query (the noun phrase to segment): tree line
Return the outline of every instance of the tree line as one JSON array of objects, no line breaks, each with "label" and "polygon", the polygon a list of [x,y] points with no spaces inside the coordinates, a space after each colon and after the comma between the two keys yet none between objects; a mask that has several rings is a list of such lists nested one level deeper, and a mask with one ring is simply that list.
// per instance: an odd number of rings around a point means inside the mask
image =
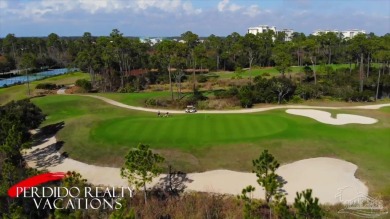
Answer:
[{"label": "tree line", "polygon": [[[137,38],[124,37],[120,30],[114,29],[109,36],[96,37],[87,32],[80,37],[61,37],[53,32],[44,38],[24,37],[17,37],[13,34],[9,34],[4,38],[0,40],[1,56],[0,63],[0,72],[16,68],[65,67],[70,66],[79,68],[91,74],[92,84],[103,91],[116,91],[120,88],[124,88],[126,84],[135,79],[128,76],[128,71],[136,69],[157,69],[160,74],[168,73],[169,81],[173,80],[171,69],[208,69],[214,71],[224,70],[233,71],[239,68],[251,68],[255,66],[275,66],[282,75],[288,72],[290,66],[297,66],[326,65],[344,63],[349,63],[352,72],[352,64],[359,66],[360,90],[364,85],[364,79],[374,72],[370,71],[371,63],[383,63],[389,70],[390,52],[390,33],[383,36],[377,36],[373,33],[357,35],[351,39],[345,39],[340,35],[332,32],[322,33],[317,36],[294,32],[290,41],[286,41],[285,33],[276,34],[272,31],[262,33],[241,35],[235,32],[225,37],[211,36],[202,38],[188,30],[175,40],[164,40],[153,45],[150,41],[142,42]],[[157,81],[156,77],[151,76],[141,79],[153,84]],[[314,83],[317,83],[317,72],[313,71]]]}]

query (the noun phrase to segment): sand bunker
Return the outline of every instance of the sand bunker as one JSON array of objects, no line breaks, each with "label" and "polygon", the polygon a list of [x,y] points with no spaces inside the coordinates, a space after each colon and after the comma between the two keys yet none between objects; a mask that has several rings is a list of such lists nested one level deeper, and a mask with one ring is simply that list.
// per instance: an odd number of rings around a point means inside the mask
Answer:
[{"label": "sand bunker", "polygon": [[[301,191],[308,188],[312,188],[314,196],[319,198],[321,203],[329,203],[333,204],[340,201],[340,196],[344,200],[354,199],[359,194],[367,195],[368,189],[363,183],[354,177],[357,166],[351,163],[341,160],[330,158],[313,158],[299,161],[284,165],[279,168],[277,173],[281,176],[286,183],[284,188],[288,202],[293,203],[296,191]],[[120,168],[104,167],[86,164],[63,156],[57,150],[55,137],[54,136],[47,139],[39,145],[27,150],[22,151],[29,166],[54,172],[60,171],[64,172],[69,171],[77,171],[86,179],[91,183],[96,185],[119,186],[128,186],[127,181],[120,177]],[[264,198],[264,190],[256,183],[256,177],[254,173],[241,172],[226,170],[215,170],[199,173],[182,174],[173,176],[174,186],[178,189],[236,195],[240,194],[243,188],[249,185],[255,186],[257,191],[253,194],[255,198]],[[167,183],[167,174],[162,174],[157,178],[148,186],[161,186]],[[348,188],[347,192],[343,191],[341,194],[339,190],[344,188]]]},{"label": "sand bunker", "polygon": [[372,118],[361,116],[349,114],[338,114],[337,113],[336,118],[332,118],[330,113],[325,111],[309,109],[289,109],[285,111],[290,114],[308,117],[316,120],[322,123],[334,125],[356,124],[373,124],[377,122],[379,121],[377,120]]},{"label": "sand bunker", "polygon": [[[334,204],[340,201],[340,197],[343,200],[349,200],[355,198],[360,194],[367,195],[368,189],[361,181],[354,177],[357,166],[351,163],[337,159],[320,157],[302,160],[281,166],[277,172],[286,183],[283,188],[286,192],[287,201],[293,203],[297,191],[302,191],[308,188],[313,189],[313,194],[320,199],[320,203],[329,203]],[[226,170],[215,170],[206,172],[186,174],[187,180],[183,181],[188,190],[206,192],[210,192],[236,195],[240,194],[243,188],[249,185],[255,186],[256,190],[252,196],[256,198],[264,198],[264,191],[256,182],[256,177],[254,173],[241,172]]]}]

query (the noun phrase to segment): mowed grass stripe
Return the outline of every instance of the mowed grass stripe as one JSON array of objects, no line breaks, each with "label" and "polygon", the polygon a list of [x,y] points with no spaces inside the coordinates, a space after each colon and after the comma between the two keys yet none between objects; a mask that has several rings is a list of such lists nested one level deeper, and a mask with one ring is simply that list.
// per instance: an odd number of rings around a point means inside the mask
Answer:
[{"label": "mowed grass stripe", "polygon": [[[156,147],[169,145],[179,147],[184,147],[188,146],[193,147],[206,146],[211,144],[220,143],[246,141],[279,132],[284,130],[285,126],[280,120],[273,120],[264,116],[247,114],[239,115],[228,115],[226,114],[206,116],[201,114],[195,115],[176,115],[166,118],[157,118],[150,116],[141,118],[129,117],[106,121],[102,121],[100,125],[95,126],[93,131],[94,139],[103,142],[121,144],[128,142],[136,142],[155,143]],[[272,123],[281,123],[274,125],[269,125]]]},{"label": "mowed grass stripe", "polygon": [[[158,142],[162,141],[165,139],[169,136],[169,132],[175,132],[176,130],[174,126],[169,126],[169,123],[165,122],[167,121],[165,120],[169,118],[156,117],[151,125],[149,122],[148,126],[145,126],[144,129],[148,130],[146,133],[150,134],[152,137],[153,138],[149,141]],[[145,142],[145,143],[149,144],[149,142]]]}]

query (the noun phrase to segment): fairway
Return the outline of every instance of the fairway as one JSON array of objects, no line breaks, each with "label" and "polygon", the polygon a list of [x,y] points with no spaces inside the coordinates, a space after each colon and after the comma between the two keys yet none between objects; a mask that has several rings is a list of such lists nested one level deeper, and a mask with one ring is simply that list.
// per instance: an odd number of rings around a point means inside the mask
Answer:
[{"label": "fairway", "polygon": [[251,160],[257,157],[262,150],[269,149],[282,164],[312,157],[330,157],[339,158],[353,163],[359,166],[357,176],[365,181],[373,192],[390,195],[390,175],[388,171],[390,167],[390,137],[389,133],[390,123],[389,107],[378,110],[326,110],[331,113],[348,113],[371,117],[379,120],[377,124],[367,125],[359,125],[353,124],[338,126],[323,124],[312,119],[288,114],[283,110],[273,110],[260,113],[232,114],[192,114],[172,115],[168,117],[159,117],[154,113],[150,113],[119,108],[93,98],[78,96],[60,96],[56,95],[32,99],[48,115],[44,125],[65,121],[65,127],[57,133],[57,139],[65,143],[61,150],[67,152],[71,158],[87,163],[118,167],[122,165],[123,159],[128,150],[140,143],[148,144],[163,155],[170,164],[183,171],[194,172],[216,169],[225,169],[245,171],[251,171]]}]

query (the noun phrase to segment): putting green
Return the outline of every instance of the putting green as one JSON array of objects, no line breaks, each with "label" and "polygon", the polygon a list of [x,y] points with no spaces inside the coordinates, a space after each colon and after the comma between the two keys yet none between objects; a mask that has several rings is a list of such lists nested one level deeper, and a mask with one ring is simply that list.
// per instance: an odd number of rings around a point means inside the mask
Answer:
[{"label": "putting green", "polygon": [[211,115],[203,114],[193,114],[175,115],[167,117],[158,117],[152,113],[144,116],[111,119],[101,122],[91,129],[91,140],[102,143],[109,144],[118,144],[123,145],[132,142],[144,142],[155,146],[188,147],[195,146],[195,147],[215,145],[227,143],[242,142],[252,141],[259,138],[277,133],[285,130],[288,126],[287,122],[281,117],[275,116],[272,117],[264,114],[249,114],[243,115],[215,114]]}]

